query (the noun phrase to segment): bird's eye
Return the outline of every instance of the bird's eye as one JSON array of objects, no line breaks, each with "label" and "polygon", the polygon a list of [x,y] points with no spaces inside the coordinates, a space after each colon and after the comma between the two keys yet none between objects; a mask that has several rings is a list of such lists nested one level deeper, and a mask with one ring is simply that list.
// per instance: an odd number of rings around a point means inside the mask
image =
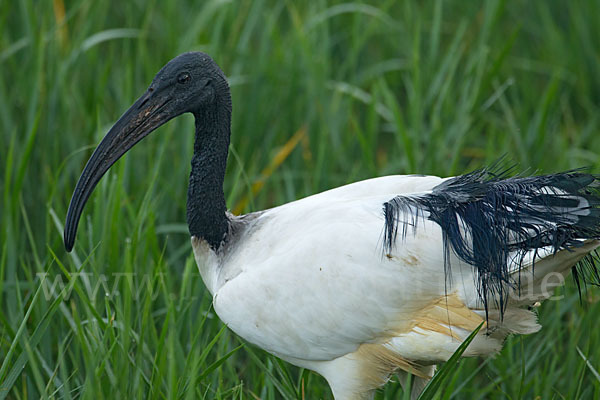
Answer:
[{"label": "bird's eye", "polygon": [[190,81],[191,79],[191,77],[189,73],[185,72],[181,73],[180,73],[177,78],[177,82],[181,84],[184,84]]}]

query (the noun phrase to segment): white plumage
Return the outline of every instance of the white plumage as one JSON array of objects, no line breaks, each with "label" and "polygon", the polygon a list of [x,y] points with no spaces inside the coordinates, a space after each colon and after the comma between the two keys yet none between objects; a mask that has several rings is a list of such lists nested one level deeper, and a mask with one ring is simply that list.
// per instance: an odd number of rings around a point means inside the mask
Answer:
[{"label": "white plumage", "polygon": [[[409,234],[392,253],[384,254],[382,244],[383,215],[381,205],[395,195],[417,196],[427,194],[444,179],[430,176],[388,176],[351,184],[239,219],[239,239],[216,253],[200,239],[192,238],[194,253],[203,279],[213,296],[215,311],[228,327],[250,342],[293,364],[317,371],[328,380],[337,399],[366,399],[396,371],[411,372],[426,380],[432,370],[430,366],[447,360],[471,331],[485,320],[485,311],[476,289],[476,279],[473,267],[452,256],[452,279],[448,283],[444,269],[444,252],[441,228],[433,222],[425,220],[414,235]],[[467,350],[465,356],[487,355],[497,352],[508,333],[528,334],[540,329],[533,312],[519,307],[532,304],[552,294],[553,285],[542,292],[541,280],[551,272],[565,274],[584,255],[599,245],[593,241],[573,252],[563,251],[554,256],[549,248],[538,255],[547,257],[536,264],[536,282],[532,281],[530,262],[526,260],[521,271],[521,282],[531,281],[531,287],[521,286],[521,294],[515,292],[501,322],[499,310],[490,309],[488,323]]]}]

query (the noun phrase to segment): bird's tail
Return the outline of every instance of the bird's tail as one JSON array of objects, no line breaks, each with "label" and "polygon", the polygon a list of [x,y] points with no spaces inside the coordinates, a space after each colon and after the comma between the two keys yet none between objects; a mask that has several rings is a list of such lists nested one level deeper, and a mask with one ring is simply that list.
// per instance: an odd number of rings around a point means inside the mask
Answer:
[{"label": "bird's tail", "polygon": [[[386,247],[392,247],[399,231],[406,235],[408,225],[416,229],[419,218],[427,218],[437,223],[441,228],[446,251],[445,264],[447,276],[451,273],[451,252],[476,269],[478,294],[487,311],[492,300],[493,308],[504,311],[511,291],[536,290],[541,283],[536,280],[544,275],[541,270],[564,274],[575,264],[574,277],[577,282],[599,282],[598,260],[589,254],[596,248],[600,237],[600,194],[598,177],[578,170],[551,175],[507,177],[508,171],[498,171],[486,169],[449,179],[434,188],[430,194],[415,196],[398,196],[384,204],[385,225],[384,238]],[[531,285],[523,285],[524,272],[530,269],[534,275]]]}]

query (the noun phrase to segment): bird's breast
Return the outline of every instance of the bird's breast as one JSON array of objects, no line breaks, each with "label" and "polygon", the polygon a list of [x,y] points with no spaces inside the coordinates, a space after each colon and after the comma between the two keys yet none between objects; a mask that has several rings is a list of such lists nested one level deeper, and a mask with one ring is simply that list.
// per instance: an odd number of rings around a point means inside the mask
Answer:
[{"label": "bird's breast", "polygon": [[206,241],[198,237],[192,236],[191,241],[195,259],[200,274],[207,288],[212,296],[218,290],[219,264],[219,258],[215,252]]}]

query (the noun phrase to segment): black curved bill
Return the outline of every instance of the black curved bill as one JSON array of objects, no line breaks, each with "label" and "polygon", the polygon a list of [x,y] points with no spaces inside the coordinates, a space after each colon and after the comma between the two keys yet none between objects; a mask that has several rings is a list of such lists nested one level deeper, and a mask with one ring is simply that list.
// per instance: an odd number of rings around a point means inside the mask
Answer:
[{"label": "black curved bill", "polygon": [[78,181],[69,205],[64,230],[64,242],[66,250],[70,252],[73,248],[80,217],[86,202],[99,181],[106,172],[120,157],[151,132],[174,117],[168,110],[169,97],[162,97],[151,89],[146,91],[119,119],[106,135],[96,149],[87,163]]}]

